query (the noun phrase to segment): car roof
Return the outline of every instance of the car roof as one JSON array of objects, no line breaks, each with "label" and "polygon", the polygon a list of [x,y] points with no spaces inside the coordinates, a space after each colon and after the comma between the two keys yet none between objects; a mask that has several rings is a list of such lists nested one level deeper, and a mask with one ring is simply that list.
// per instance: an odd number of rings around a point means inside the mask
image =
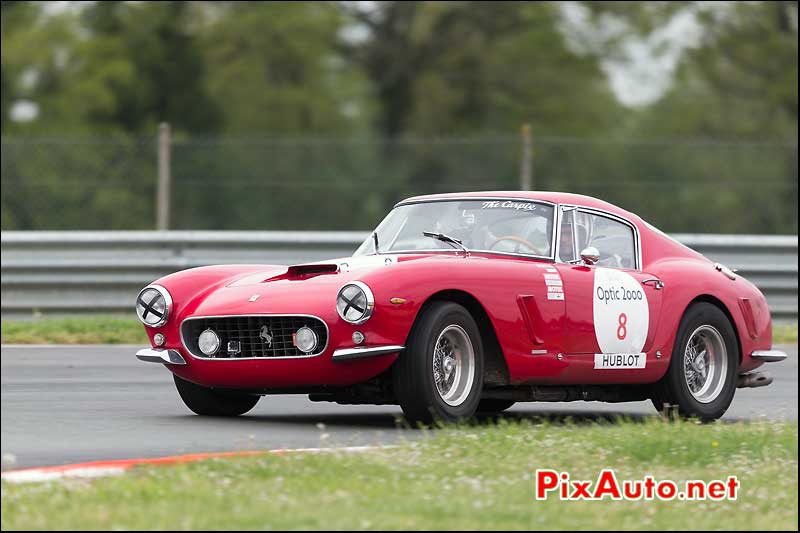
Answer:
[{"label": "car roof", "polygon": [[641,220],[638,216],[615,205],[605,201],[589,196],[571,193],[548,191],[473,191],[475,192],[446,193],[416,196],[408,198],[398,203],[398,205],[409,202],[418,202],[453,199],[470,198],[490,198],[536,200],[559,204],[565,204],[597,209],[619,215],[633,222]]}]

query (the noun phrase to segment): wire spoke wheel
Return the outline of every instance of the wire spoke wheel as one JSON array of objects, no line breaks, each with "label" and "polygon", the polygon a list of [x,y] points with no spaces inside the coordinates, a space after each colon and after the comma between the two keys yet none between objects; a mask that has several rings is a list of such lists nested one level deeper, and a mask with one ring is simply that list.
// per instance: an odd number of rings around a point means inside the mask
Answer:
[{"label": "wire spoke wheel", "polygon": [[443,329],[439,335],[435,344],[432,365],[433,376],[438,394],[445,403],[451,406],[457,406],[463,403],[470,394],[475,376],[475,354],[471,340],[465,330],[459,325],[451,324]]},{"label": "wire spoke wheel", "polygon": [[684,350],[683,359],[684,376],[690,392],[697,401],[703,403],[710,403],[718,397],[724,386],[727,374],[728,358],[726,345],[720,332],[715,328],[709,325],[701,325],[691,334]]}]

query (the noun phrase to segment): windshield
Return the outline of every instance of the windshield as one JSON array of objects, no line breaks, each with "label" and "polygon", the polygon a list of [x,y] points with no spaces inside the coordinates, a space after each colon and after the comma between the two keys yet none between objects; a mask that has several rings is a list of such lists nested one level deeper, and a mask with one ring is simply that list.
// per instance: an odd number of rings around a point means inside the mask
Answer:
[{"label": "windshield", "polygon": [[[451,201],[435,201],[402,205],[392,210],[376,229],[379,253],[442,250],[459,250],[451,243],[424,235],[423,232],[439,233],[458,240],[470,251],[496,252],[549,257],[551,253],[553,218],[553,206],[527,200],[455,200]],[[375,238],[371,235],[358,249],[354,255],[367,255],[375,253]]]}]

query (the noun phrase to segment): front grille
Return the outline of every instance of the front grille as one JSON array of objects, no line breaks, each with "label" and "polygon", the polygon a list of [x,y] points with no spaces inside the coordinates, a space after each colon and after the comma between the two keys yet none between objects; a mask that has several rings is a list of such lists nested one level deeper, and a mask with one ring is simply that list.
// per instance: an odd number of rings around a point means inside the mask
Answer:
[{"label": "front grille", "polygon": [[[232,358],[275,358],[319,355],[326,348],[328,340],[328,332],[324,322],[317,318],[306,316],[229,316],[188,319],[181,325],[181,334],[186,347],[195,357]],[[318,345],[313,353],[304,353],[295,347],[293,341],[293,334],[303,326],[309,327],[318,335]],[[220,337],[220,348],[214,356],[207,356],[200,352],[198,345],[199,335],[206,329],[212,329]],[[228,346],[230,341],[238,341],[240,345],[240,353],[229,353]],[[271,337],[270,342],[265,341],[266,334]]]}]

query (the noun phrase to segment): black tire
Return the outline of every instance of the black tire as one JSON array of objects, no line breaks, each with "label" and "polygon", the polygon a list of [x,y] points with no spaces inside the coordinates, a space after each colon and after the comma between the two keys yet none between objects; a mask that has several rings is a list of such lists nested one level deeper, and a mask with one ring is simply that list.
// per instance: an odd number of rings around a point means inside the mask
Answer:
[{"label": "black tire", "polygon": [[[440,422],[451,423],[467,419],[473,416],[479,403],[483,385],[483,348],[479,329],[475,321],[468,311],[460,305],[452,302],[435,302],[422,310],[410,334],[407,347],[395,363],[393,374],[395,394],[408,422],[412,425]],[[434,354],[437,341],[445,329],[453,325],[459,327],[468,336],[474,356],[473,373],[471,387],[463,386],[465,397],[458,405],[447,404],[439,392],[433,376]]]},{"label": "black tire", "polygon": [[261,398],[255,395],[225,391],[219,391],[192,383],[173,374],[175,384],[180,397],[188,408],[195,413],[202,416],[227,417],[239,416],[251,410]]},{"label": "black tire", "polygon": [[496,414],[505,411],[517,403],[512,400],[494,399],[481,399],[477,408],[477,412],[485,414]]},{"label": "black tire", "polygon": [[[656,386],[652,398],[653,405],[660,412],[675,410],[683,417],[711,421],[719,418],[726,412],[732,401],[736,390],[739,362],[739,349],[735,331],[725,313],[713,304],[702,302],[692,305],[686,312],[681,321],[667,372]],[[724,373],[720,372],[721,388],[716,396],[705,402],[699,401],[690,390],[684,368],[684,353],[692,336],[698,328],[709,327],[719,333],[725,346],[727,363]]]}]

